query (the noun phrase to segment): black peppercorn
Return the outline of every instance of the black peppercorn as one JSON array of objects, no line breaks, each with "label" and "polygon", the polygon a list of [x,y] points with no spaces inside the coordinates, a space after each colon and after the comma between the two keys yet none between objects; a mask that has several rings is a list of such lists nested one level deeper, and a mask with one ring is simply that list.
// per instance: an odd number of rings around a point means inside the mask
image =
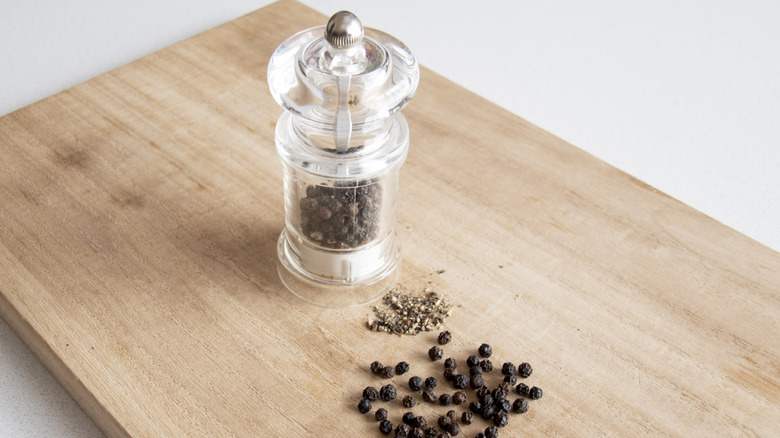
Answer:
[{"label": "black peppercorn", "polygon": [[510,362],[505,362],[502,366],[502,373],[505,375],[514,375],[516,371],[516,369],[515,365]]},{"label": "black peppercorn", "polygon": [[416,376],[410,378],[408,383],[409,385],[410,390],[414,391],[418,391],[422,389],[423,387],[423,381],[420,377]]},{"label": "black peppercorn", "polygon": [[542,389],[535,386],[530,388],[529,394],[529,398],[533,400],[536,400],[541,398],[543,394],[543,393]]},{"label": "black peppercorn", "polygon": [[442,406],[449,406],[452,402],[452,397],[450,394],[444,393],[439,396],[439,404]]},{"label": "black peppercorn", "polygon": [[517,379],[515,375],[505,375],[503,381],[509,384],[509,386],[513,386],[517,383]]},{"label": "black peppercorn", "polygon": [[470,368],[476,366],[478,366],[480,361],[478,357],[475,355],[470,355],[467,359],[467,366]]},{"label": "black peppercorn", "polygon": [[457,363],[455,359],[450,357],[450,358],[445,359],[444,364],[445,369],[449,368],[454,369],[457,367]]},{"label": "black peppercorn", "polygon": [[504,381],[497,385],[499,389],[504,392],[505,395],[507,395],[511,392],[512,388],[513,385],[508,382]]},{"label": "black peppercorn", "polygon": [[457,414],[455,410],[449,410],[446,414],[446,416],[450,418],[450,419],[453,423],[457,422],[458,418]]},{"label": "black peppercorn", "polygon": [[461,391],[456,391],[452,396],[452,400],[454,404],[459,405],[460,405],[466,402],[467,398],[467,396],[465,392]]},{"label": "black peppercorn", "polygon": [[381,399],[386,402],[395,399],[397,395],[396,388],[391,384],[383,386],[380,390],[379,395]]},{"label": "black peppercorn", "polygon": [[494,402],[494,406],[497,410],[505,412],[509,412],[512,408],[511,404],[508,400],[504,399],[499,401]]},{"label": "black peppercorn", "polygon": [[387,419],[388,417],[388,411],[384,408],[380,408],[375,412],[375,417],[377,421],[382,421]]},{"label": "black peppercorn", "polygon": [[398,375],[402,375],[409,371],[410,367],[408,363],[404,361],[402,361],[397,364],[395,368],[395,373]]},{"label": "black peppercorn", "polygon": [[485,437],[484,433],[480,432],[475,435],[475,438],[485,438]]},{"label": "black peppercorn", "polygon": [[452,424],[452,419],[449,417],[445,415],[439,417],[437,422],[440,428],[445,429],[451,424]]},{"label": "black peppercorn", "polygon": [[425,438],[425,435],[423,430],[418,428],[413,428],[410,435],[411,438]]},{"label": "black peppercorn", "polygon": [[493,366],[492,362],[488,359],[484,359],[480,362],[480,366],[483,371],[483,372],[488,373],[492,371],[493,370]]},{"label": "black peppercorn", "polygon": [[522,396],[527,397],[528,397],[530,393],[530,389],[527,385],[523,383],[519,383],[516,387],[516,392]]},{"label": "black peppercorn", "polygon": [[528,410],[528,403],[525,399],[519,398],[517,398],[514,402],[512,408],[512,410],[516,413],[526,413]]},{"label": "black peppercorn", "polygon": [[423,400],[429,403],[433,403],[437,401],[437,397],[435,392],[434,389],[428,388],[430,389],[425,389],[422,394]]},{"label": "black peppercorn", "polygon": [[447,431],[451,436],[455,436],[459,435],[460,431],[460,427],[457,423],[453,422],[448,426]]},{"label": "black peppercorn", "polygon": [[382,364],[378,361],[375,361],[371,363],[370,368],[373,374],[381,375],[383,368],[384,368]]},{"label": "black peppercorn", "polygon": [[457,371],[453,368],[445,368],[443,375],[446,380],[451,381],[452,381],[455,376],[458,375]]},{"label": "black peppercorn", "polygon": [[451,438],[452,436],[451,434],[447,432],[444,432],[437,437],[439,438]]},{"label": "black peppercorn", "polygon": [[484,380],[481,374],[478,374],[471,377],[470,381],[470,385],[472,389],[478,389],[482,387],[484,387]]},{"label": "black peppercorn", "polygon": [[492,354],[492,348],[489,344],[485,344],[483,343],[478,349],[479,355],[485,358],[489,358]]},{"label": "black peppercorn", "polygon": [[492,399],[493,397],[494,402],[497,402],[506,399],[506,395],[501,389],[497,388],[491,392]]},{"label": "black peppercorn", "polygon": [[442,359],[443,355],[443,351],[440,347],[436,346],[434,346],[429,349],[428,354],[429,356],[432,361],[436,361]]},{"label": "black peppercorn", "polygon": [[532,368],[530,364],[526,362],[522,362],[518,367],[517,371],[519,376],[523,378],[525,378],[529,377],[532,373]]},{"label": "black peppercorn", "polygon": [[474,413],[480,413],[482,409],[483,404],[479,401],[472,401],[469,405],[469,410]]},{"label": "black peppercorn", "polygon": [[[476,390],[476,394],[478,398],[480,401],[484,401],[486,398],[490,396],[490,391],[487,387],[483,386]],[[491,397],[491,401],[492,403],[492,399]]]},{"label": "black peppercorn", "polygon": [[371,403],[369,400],[365,399],[361,399],[361,400],[358,404],[358,410],[363,414],[365,414],[369,412],[372,408]]},{"label": "black peppercorn", "polygon": [[395,371],[393,367],[387,366],[382,369],[381,374],[382,376],[386,378],[390,378],[394,377],[395,373]]},{"label": "black peppercorn", "polygon": [[367,400],[372,402],[376,400],[378,396],[378,391],[373,387],[369,386],[364,389],[362,394],[363,398]]},{"label": "black peppercorn", "polygon": [[402,421],[403,423],[411,426],[413,423],[416,417],[412,412],[405,412],[402,417]]},{"label": "black peppercorn", "polygon": [[436,387],[438,382],[437,381],[434,377],[429,377],[425,380],[424,384],[424,387],[430,389],[430,388],[434,388]]},{"label": "black peppercorn", "polygon": [[492,419],[494,424],[499,427],[505,427],[508,423],[508,417],[505,412],[502,411],[495,414]]},{"label": "black peppercorn", "polygon": [[472,412],[464,411],[461,416],[461,421],[463,424],[468,425],[472,424],[474,417],[474,416]]},{"label": "black peppercorn", "polygon": [[494,426],[488,426],[490,427],[486,428],[484,433],[485,437],[486,438],[498,438],[498,428]]},{"label": "black peppercorn", "polygon": [[438,429],[434,426],[430,426],[425,429],[425,438],[437,438],[438,434]]},{"label": "black peppercorn", "polygon": [[402,402],[404,407],[408,408],[412,408],[416,405],[416,401],[414,397],[410,395],[406,395],[403,399]]},{"label": "black peppercorn", "polygon": [[453,378],[453,383],[456,389],[464,389],[468,387],[469,383],[469,379],[467,376],[463,375],[458,375]]},{"label": "black peppercorn", "polygon": [[480,366],[478,361],[477,365],[471,366],[469,369],[469,373],[471,376],[480,375],[484,372]]},{"label": "black peppercorn", "polygon": [[396,437],[399,437],[408,438],[411,432],[411,427],[406,424],[402,423],[397,426],[395,431]]},{"label": "black peppercorn", "polygon": [[382,420],[379,424],[379,428],[380,432],[386,435],[391,433],[393,429],[393,424],[389,421],[385,419],[386,420]]},{"label": "black peppercorn", "polygon": [[442,331],[438,336],[438,343],[442,345],[444,345],[450,342],[451,340],[451,333],[448,331]]},{"label": "black peppercorn", "polygon": [[424,429],[427,425],[427,420],[422,416],[417,416],[415,418],[413,426],[419,429]]},{"label": "black peppercorn", "polygon": [[483,405],[482,409],[480,412],[481,416],[486,420],[490,420],[495,414],[498,411],[491,405]]}]

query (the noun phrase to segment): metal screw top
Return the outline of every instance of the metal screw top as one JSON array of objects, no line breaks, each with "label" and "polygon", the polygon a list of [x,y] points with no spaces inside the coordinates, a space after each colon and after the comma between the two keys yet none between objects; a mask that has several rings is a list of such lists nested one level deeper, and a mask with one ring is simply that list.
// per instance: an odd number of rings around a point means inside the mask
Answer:
[{"label": "metal screw top", "polygon": [[325,28],[325,38],[335,49],[346,49],[357,45],[362,42],[364,34],[363,27],[359,19],[352,13],[348,11],[341,11],[334,14],[329,20]]}]

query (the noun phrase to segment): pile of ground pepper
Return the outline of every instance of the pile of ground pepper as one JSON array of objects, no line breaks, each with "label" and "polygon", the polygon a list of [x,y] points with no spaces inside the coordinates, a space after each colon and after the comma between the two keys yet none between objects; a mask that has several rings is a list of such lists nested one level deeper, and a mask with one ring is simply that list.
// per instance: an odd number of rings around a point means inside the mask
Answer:
[{"label": "pile of ground pepper", "polygon": [[452,311],[452,305],[448,303],[436,292],[429,288],[425,289],[422,295],[413,295],[398,288],[394,288],[383,297],[383,305],[373,307],[374,318],[370,318],[367,322],[368,328],[375,331],[380,331],[400,335],[415,335],[422,331],[430,331],[435,330],[441,326]]}]

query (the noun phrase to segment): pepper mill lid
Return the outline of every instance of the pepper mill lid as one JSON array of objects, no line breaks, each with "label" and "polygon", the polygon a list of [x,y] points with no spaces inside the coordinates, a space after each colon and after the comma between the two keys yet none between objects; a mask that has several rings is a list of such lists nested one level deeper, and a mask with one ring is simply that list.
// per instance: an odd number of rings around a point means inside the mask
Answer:
[{"label": "pepper mill lid", "polygon": [[364,30],[362,24],[356,15],[348,11],[339,11],[332,16],[327,23],[325,29],[325,38],[335,49],[344,49],[356,46],[363,42]]}]

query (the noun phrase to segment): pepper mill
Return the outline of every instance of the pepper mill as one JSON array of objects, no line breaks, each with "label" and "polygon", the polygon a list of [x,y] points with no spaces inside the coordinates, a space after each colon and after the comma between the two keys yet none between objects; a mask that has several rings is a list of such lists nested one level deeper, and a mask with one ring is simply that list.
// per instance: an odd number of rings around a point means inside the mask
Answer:
[{"label": "pepper mill", "polygon": [[343,307],[371,302],[391,289],[395,284],[401,255],[395,224],[400,167],[406,159],[409,143],[408,125],[400,111],[414,95],[419,79],[419,67],[413,55],[403,43],[381,31],[365,28],[353,13],[342,11],[333,15],[326,25],[304,30],[290,37],[277,48],[268,64],[268,84],[274,99],[286,110],[277,121],[275,136],[276,149],[283,168],[285,226],[278,240],[278,272],[283,283],[291,292],[307,301],[327,307]]}]

